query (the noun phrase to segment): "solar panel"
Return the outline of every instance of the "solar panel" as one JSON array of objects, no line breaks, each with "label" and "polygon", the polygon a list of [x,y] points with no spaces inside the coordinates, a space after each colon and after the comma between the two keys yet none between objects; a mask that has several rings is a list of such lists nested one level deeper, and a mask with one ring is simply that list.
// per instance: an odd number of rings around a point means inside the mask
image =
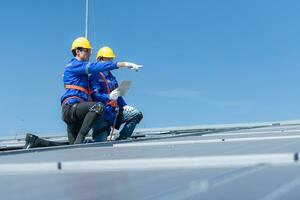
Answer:
[{"label": "solar panel", "polygon": [[[136,132],[134,137],[126,141],[88,144],[69,146],[40,148],[27,150],[18,149],[2,151],[0,155],[0,191],[3,199],[128,199],[299,199],[300,175],[299,161],[300,137],[300,123],[294,122],[266,123],[231,125],[205,126],[140,130]],[[5,140],[0,143],[3,147],[11,142],[19,145],[23,142],[21,138],[19,141]],[[58,140],[65,140],[65,137],[59,136],[51,138]]]}]

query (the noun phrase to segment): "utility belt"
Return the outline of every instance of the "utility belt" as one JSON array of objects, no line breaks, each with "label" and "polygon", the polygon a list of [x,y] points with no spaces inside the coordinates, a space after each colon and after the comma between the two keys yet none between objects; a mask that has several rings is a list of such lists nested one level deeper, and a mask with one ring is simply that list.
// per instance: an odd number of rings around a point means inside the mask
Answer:
[{"label": "utility belt", "polygon": [[116,108],[118,107],[118,103],[115,101],[110,100],[107,104],[108,105],[113,107]]},{"label": "utility belt", "polygon": [[76,96],[73,96],[69,97],[65,99],[64,100],[61,105],[63,107],[67,105],[71,105],[76,103],[68,103],[69,100],[74,99],[78,99],[80,103],[81,102],[84,102],[84,99],[81,98]]},{"label": "utility belt", "polygon": [[[103,74],[103,73],[100,72],[99,74],[100,76],[103,80],[106,86],[107,94],[109,95],[111,93],[111,89],[110,88],[107,80]],[[111,107],[117,108],[118,106],[117,102],[115,101],[110,100],[107,104],[108,105],[113,106]]]},{"label": "utility belt", "polygon": [[[91,100],[91,91],[90,93],[89,89],[85,89],[84,87],[75,85],[66,84],[64,87],[66,88],[64,89],[71,89],[80,91],[84,93],[88,96],[89,100]],[[73,96],[69,97],[65,99],[64,100],[61,105],[62,106],[63,106],[68,103],[69,100],[75,98],[79,100],[79,102],[81,102],[85,101],[85,100],[77,96]]]}]

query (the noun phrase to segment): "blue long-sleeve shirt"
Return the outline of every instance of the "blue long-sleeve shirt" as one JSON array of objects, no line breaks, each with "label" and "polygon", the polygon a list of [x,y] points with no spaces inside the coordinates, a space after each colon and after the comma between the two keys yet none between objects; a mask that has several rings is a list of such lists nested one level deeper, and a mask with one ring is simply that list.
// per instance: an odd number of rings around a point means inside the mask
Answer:
[{"label": "blue long-sleeve shirt", "polygon": [[[71,85],[78,86],[82,88],[87,91],[90,91],[89,86],[88,78],[89,74],[98,74],[98,73],[116,69],[118,68],[116,62],[111,62],[109,61],[105,62],[101,62],[91,63],[84,61],[80,61],[75,58],[73,58],[67,65],[64,71],[63,81],[65,86],[67,85]],[[61,98],[61,103],[64,104],[73,104],[82,101],[89,101],[89,94],[86,93],[81,90],[75,89],[66,89],[66,91],[65,92]]]},{"label": "blue long-sleeve shirt", "polygon": [[[91,96],[93,101],[101,102],[107,105],[106,106],[105,112],[103,116],[103,119],[108,120],[110,121],[114,119],[116,114],[115,108],[107,104],[110,102],[109,95],[109,93],[118,87],[118,83],[116,78],[114,77],[110,71],[104,71],[103,73],[102,71],[103,78],[100,73],[93,73],[89,78],[90,88],[92,92]],[[118,106],[122,109],[126,104],[125,99],[124,101],[123,97],[119,97],[117,100]]]}]

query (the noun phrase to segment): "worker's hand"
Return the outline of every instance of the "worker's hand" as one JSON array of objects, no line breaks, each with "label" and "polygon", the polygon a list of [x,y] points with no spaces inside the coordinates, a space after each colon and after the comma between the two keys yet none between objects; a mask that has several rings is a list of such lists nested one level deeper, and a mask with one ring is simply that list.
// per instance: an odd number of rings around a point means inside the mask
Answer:
[{"label": "worker's hand", "polygon": [[143,65],[133,64],[135,65],[133,65],[129,67],[128,68],[137,72],[137,71],[141,70],[139,69],[143,67]]},{"label": "worker's hand", "polygon": [[127,112],[131,112],[135,109],[132,107],[127,105],[122,108]]},{"label": "worker's hand", "polygon": [[113,135],[111,136],[110,134],[108,137],[107,135],[107,140],[110,141],[111,141],[115,140],[115,136]]},{"label": "worker's hand", "polygon": [[115,101],[117,100],[120,95],[120,92],[116,89],[112,91],[109,95],[109,99]]},{"label": "worker's hand", "polygon": [[143,65],[139,65],[134,63],[125,62],[125,66],[132,70],[137,71],[141,68],[143,67]]}]

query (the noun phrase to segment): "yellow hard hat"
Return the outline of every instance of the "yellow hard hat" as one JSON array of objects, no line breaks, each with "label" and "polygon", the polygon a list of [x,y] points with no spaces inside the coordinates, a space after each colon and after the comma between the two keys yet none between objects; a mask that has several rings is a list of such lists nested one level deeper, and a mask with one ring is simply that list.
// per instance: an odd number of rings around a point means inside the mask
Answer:
[{"label": "yellow hard hat", "polygon": [[114,58],[116,57],[113,51],[110,47],[104,47],[100,48],[97,54],[97,58],[96,56],[97,60],[99,57],[110,58]]},{"label": "yellow hard hat", "polygon": [[84,37],[80,37],[78,38],[73,41],[71,50],[76,50],[74,49],[81,48],[92,49],[91,45],[88,39]]}]

